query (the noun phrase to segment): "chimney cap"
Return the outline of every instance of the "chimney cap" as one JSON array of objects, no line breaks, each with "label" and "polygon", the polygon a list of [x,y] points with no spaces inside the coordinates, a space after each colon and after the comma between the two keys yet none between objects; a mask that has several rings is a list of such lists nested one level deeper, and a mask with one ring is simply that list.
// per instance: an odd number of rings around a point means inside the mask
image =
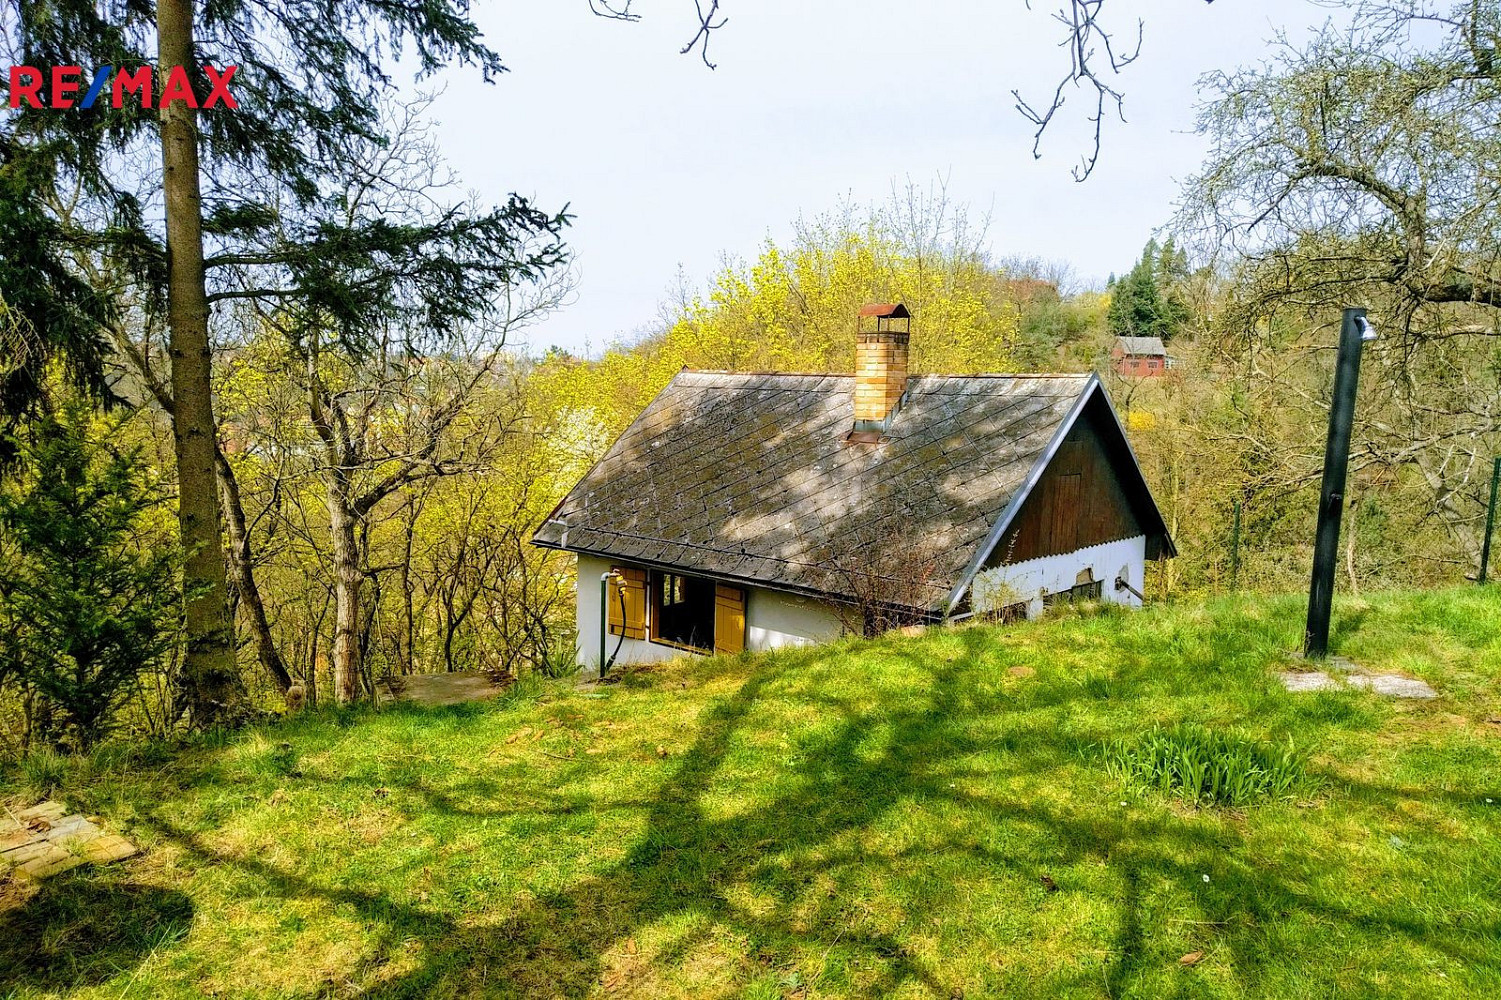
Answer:
[{"label": "chimney cap", "polygon": [[910,319],[910,313],[903,303],[886,303],[882,304],[869,304],[861,307],[858,313],[858,317],[868,317],[902,319]]}]

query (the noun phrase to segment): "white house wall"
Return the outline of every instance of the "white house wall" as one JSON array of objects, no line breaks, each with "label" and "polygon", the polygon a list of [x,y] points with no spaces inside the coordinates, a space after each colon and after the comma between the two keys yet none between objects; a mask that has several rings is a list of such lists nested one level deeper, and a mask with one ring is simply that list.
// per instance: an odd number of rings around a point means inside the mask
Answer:
[{"label": "white house wall", "polygon": [[[796,645],[809,645],[837,638],[841,632],[841,624],[830,605],[825,602],[761,588],[749,587],[747,593],[745,649],[759,650]],[[577,662],[591,672],[597,671],[600,658],[600,577],[620,562],[581,554],[578,558],[577,626],[578,638]],[[616,665],[665,661],[692,654],[671,646],[608,634],[605,646],[605,657],[613,656],[619,643]]]},{"label": "white house wall", "polygon": [[746,618],[746,648],[758,650],[790,646],[812,645],[833,640],[843,632],[842,624],[829,603],[806,597],[759,588],[749,588]]},{"label": "white house wall", "polygon": [[971,586],[971,605],[976,612],[994,611],[1011,604],[1027,602],[1029,617],[1042,612],[1044,595],[1070,589],[1075,586],[1083,569],[1091,570],[1093,580],[1102,581],[1102,600],[1137,607],[1141,601],[1128,591],[1116,591],[1113,581],[1124,572],[1125,580],[1138,591],[1143,591],[1146,540],[1144,535],[1064,553],[986,569],[977,574]]}]

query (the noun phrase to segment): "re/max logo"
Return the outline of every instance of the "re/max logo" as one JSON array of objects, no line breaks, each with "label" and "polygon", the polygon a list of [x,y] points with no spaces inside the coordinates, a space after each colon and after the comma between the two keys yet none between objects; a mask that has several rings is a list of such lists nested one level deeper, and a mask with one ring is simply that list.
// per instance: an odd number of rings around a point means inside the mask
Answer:
[{"label": "re/max logo", "polygon": [[211,66],[203,67],[212,89],[201,102],[193,91],[185,67],[172,66],[158,98],[154,86],[154,67],[116,68],[107,65],[96,68],[87,90],[83,88],[83,69],[78,66],[53,66],[47,75],[37,67],[11,66],[9,76],[9,109],[20,108],[23,101],[32,108],[92,108],[108,86],[110,107],[118,108],[137,103],[142,108],[166,108],[176,103],[192,108],[212,108],[222,103],[227,108],[236,109],[239,105],[228,89],[238,67],[229,66],[221,70]]}]

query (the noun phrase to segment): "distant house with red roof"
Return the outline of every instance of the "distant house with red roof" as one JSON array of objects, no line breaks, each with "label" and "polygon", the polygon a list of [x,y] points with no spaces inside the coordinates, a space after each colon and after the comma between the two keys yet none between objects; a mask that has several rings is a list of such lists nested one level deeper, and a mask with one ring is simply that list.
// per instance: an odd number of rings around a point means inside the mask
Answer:
[{"label": "distant house with red roof", "polygon": [[1132,337],[1122,336],[1116,338],[1109,355],[1116,373],[1129,377],[1155,377],[1163,375],[1174,364],[1174,360],[1167,352],[1163,340],[1158,337]]}]

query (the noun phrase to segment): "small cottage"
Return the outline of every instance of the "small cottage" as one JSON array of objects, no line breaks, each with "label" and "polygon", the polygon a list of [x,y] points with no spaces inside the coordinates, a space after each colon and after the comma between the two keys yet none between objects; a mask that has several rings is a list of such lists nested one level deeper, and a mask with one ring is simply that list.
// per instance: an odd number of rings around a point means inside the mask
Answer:
[{"label": "small cottage", "polygon": [[952,620],[980,613],[1019,618],[1060,602],[1087,599],[1139,605],[1146,560],[1174,556],[1173,543],[1099,378],[1084,374],[908,376],[909,314],[899,303],[861,310],[855,375],[681,371],[539,526],[533,543],[578,554],[578,661],[585,666],[658,660],[693,652],[722,653],[825,641],[875,622]]},{"label": "small cottage", "polygon": [[1163,374],[1173,365],[1173,359],[1168,355],[1163,340],[1158,337],[1132,337],[1122,336],[1116,338],[1110,353],[1113,366],[1117,373],[1129,377],[1155,377]]}]

